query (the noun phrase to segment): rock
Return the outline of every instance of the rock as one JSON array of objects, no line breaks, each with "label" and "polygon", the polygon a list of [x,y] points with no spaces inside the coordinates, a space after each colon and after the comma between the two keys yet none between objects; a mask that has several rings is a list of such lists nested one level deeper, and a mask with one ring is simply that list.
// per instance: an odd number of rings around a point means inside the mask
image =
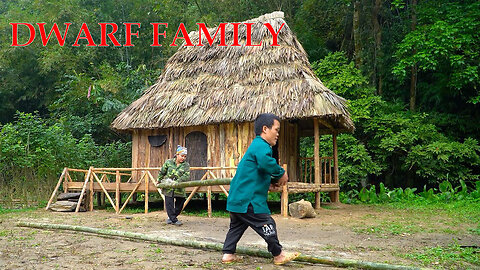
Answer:
[{"label": "rock", "polygon": [[316,217],[316,214],[314,209],[311,203],[302,199],[301,201],[296,202],[289,204],[289,212],[290,216],[297,218],[307,218],[312,217],[310,218]]},{"label": "rock", "polygon": [[[76,202],[64,201],[57,201],[56,203],[52,204],[49,208],[50,210],[60,212],[71,212],[75,211],[77,204]],[[79,211],[85,211],[85,208],[81,206]]]},{"label": "rock", "polygon": [[77,199],[77,202],[79,198],[81,193],[60,193],[57,197],[57,201],[73,199]]}]

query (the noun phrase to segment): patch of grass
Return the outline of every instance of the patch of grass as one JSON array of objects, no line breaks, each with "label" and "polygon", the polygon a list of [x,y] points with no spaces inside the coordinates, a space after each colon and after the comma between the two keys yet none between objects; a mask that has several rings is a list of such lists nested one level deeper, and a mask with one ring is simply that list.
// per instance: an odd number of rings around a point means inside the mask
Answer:
[{"label": "patch of grass", "polygon": [[40,207],[35,207],[17,208],[12,208],[14,209],[7,208],[3,208],[1,205],[0,208],[0,215],[5,214],[19,212],[23,212],[34,211],[38,209]]},{"label": "patch of grass", "polygon": [[[182,213],[182,215],[191,216],[207,217],[208,216],[208,212],[205,210],[191,209],[185,209]],[[229,212],[221,210],[212,210],[212,217],[228,217],[230,216]]]},{"label": "patch of grass", "polygon": [[477,226],[477,228],[469,228],[468,231],[473,234],[480,235],[480,222]]},{"label": "patch of grass", "polygon": [[379,224],[366,226],[364,225],[358,225],[353,227],[352,230],[357,233],[364,234],[371,234],[379,236],[387,237],[390,235],[410,235],[422,231],[423,229],[417,225],[412,223],[408,221],[382,220]]},{"label": "patch of grass", "polygon": [[463,269],[475,268],[480,266],[480,254],[477,249],[473,248],[462,248],[457,244],[453,244],[446,247],[427,247],[423,250],[417,252],[411,253],[407,253],[399,254],[400,256],[405,258],[412,259],[421,263],[426,266],[431,266],[438,267],[444,269],[448,268]]}]

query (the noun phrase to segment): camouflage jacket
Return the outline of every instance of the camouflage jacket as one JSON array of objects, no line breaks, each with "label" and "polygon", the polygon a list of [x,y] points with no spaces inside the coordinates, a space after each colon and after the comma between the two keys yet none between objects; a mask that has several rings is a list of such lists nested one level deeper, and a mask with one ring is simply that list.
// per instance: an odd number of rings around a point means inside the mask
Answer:
[{"label": "camouflage jacket", "polygon": [[[158,182],[161,182],[166,179],[170,179],[176,182],[185,182],[190,180],[190,168],[189,163],[185,161],[177,166],[174,158],[167,160],[163,165],[159,173],[158,178]],[[162,193],[166,196],[185,196],[185,188],[178,188],[176,189],[162,189]]]}]

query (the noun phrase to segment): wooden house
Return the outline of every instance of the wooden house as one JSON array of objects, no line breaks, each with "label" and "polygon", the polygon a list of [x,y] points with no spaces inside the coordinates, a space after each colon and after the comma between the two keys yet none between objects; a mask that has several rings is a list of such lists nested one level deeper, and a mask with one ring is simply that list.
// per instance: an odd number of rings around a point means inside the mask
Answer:
[{"label": "wooden house", "polygon": [[[178,144],[188,147],[188,160],[191,166],[206,167],[236,167],[254,137],[253,122],[260,113],[274,113],[281,118],[281,134],[273,152],[279,163],[286,166],[289,177],[288,192],[317,192],[317,207],[319,207],[319,191],[329,191],[332,201],[338,201],[339,188],[336,137],[340,132],[352,132],[354,128],[344,99],[325,87],[312,70],[305,51],[284,20],[283,12],[275,12],[247,21],[253,23],[251,35],[253,45],[261,42],[261,46],[245,46],[247,31],[244,25],[239,28],[239,39],[242,46],[217,46],[221,41],[217,38],[212,46],[180,46],[178,50],[168,61],[163,72],[156,83],[147,89],[143,95],[120,113],[111,125],[114,130],[132,133],[132,168],[147,167],[160,167],[165,160],[172,157]],[[315,155],[311,157],[299,157],[299,139],[304,136],[315,136]],[[320,135],[333,135],[333,156],[321,158],[318,148]],[[274,40],[263,23],[270,23],[277,32],[283,24],[278,36],[279,46],[271,46]],[[226,44],[232,44],[233,27],[229,24],[226,28]],[[219,170],[217,177],[231,177],[235,172],[231,170]],[[193,44],[198,44],[198,32],[191,32],[189,36]],[[203,172],[192,171],[192,179],[199,180]],[[209,33],[214,36],[216,28],[211,28]]]}]

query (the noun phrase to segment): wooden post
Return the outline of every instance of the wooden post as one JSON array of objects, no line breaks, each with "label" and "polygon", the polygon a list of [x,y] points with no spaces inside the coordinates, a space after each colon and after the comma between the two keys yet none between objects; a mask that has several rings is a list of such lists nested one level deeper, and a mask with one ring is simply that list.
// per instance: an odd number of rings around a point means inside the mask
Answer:
[{"label": "wooden post", "polygon": [[144,198],[145,202],[145,214],[149,213],[148,212],[149,194],[149,186],[150,180],[148,176],[148,174],[145,180],[145,200]]},{"label": "wooden post", "polygon": [[207,201],[208,217],[212,217],[212,211],[211,194],[212,194],[211,190],[211,186],[207,186]]},{"label": "wooden post", "polygon": [[68,182],[69,178],[71,182],[72,181],[68,171],[68,167],[64,178],[63,185],[64,194],[65,193],[69,192],[68,191]]},{"label": "wooden post", "polygon": [[[288,183],[286,183],[283,187],[282,185],[281,202],[281,214],[283,217],[287,217],[288,215]],[[282,166],[284,169],[286,174],[287,172],[287,164],[285,164]]]},{"label": "wooden post", "polygon": [[[318,118],[314,118],[314,158],[315,184],[320,186],[321,182],[321,169],[320,160],[319,145],[320,141],[319,128]],[[315,195],[315,209],[320,209],[320,192],[316,192]]]},{"label": "wooden post", "polygon": [[48,210],[59,188],[63,178],[66,178],[67,168],[66,166],[63,171],[55,188],[49,200],[45,209],[46,210]]},{"label": "wooden post", "polygon": [[[333,142],[333,147],[334,175],[334,184],[338,186],[339,186],[338,169],[338,162],[337,143],[337,134],[335,131],[332,136]],[[330,199],[332,203],[338,203],[339,201],[339,190],[335,191],[329,192]]]},{"label": "wooden post", "polygon": [[89,211],[93,211],[93,199],[94,195],[93,182],[93,175],[97,176],[95,174],[92,170],[92,173],[90,177],[89,188],[89,201],[88,199],[89,207]]},{"label": "wooden post", "polygon": [[83,199],[83,195],[84,195],[87,183],[89,181],[92,170],[93,167],[90,167],[85,177],[85,179],[81,192],[75,211],[76,213],[79,212],[80,207],[82,199]]},{"label": "wooden post", "polygon": [[116,174],[116,189],[115,193],[116,201],[115,205],[116,207],[116,214],[119,214],[120,204],[120,197],[121,199],[120,192],[120,182],[121,178],[120,173],[117,169]]}]

